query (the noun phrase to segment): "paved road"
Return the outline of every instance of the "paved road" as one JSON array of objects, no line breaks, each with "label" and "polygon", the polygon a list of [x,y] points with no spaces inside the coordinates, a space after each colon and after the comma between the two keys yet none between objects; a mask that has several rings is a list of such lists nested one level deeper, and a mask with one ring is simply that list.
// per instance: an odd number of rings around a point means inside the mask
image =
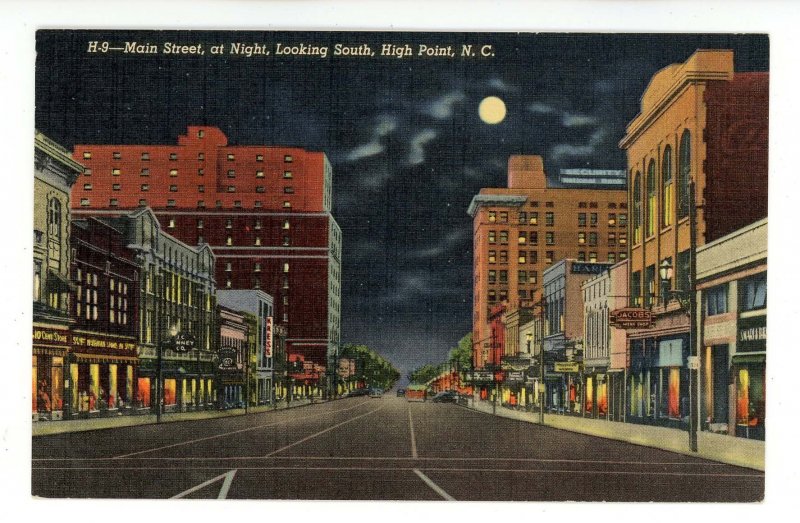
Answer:
[{"label": "paved road", "polygon": [[33,446],[32,494],[45,497],[151,498],[342,499],[421,500],[756,501],[763,497],[764,473],[615,441],[582,435],[475,412],[451,404],[407,403],[404,399],[387,395],[380,399],[359,397],[301,408],[236,417],[121,428],[34,438]]}]

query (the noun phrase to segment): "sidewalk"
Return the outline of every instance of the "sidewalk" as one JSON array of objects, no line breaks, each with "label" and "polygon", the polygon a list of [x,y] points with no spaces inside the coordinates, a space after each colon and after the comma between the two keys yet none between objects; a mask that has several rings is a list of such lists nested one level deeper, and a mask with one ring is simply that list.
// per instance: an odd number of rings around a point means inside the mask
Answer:
[{"label": "sidewalk", "polygon": [[[34,437],[65,433],[144,425],[156,423],[156,414],[146,415],[125,415],[63,421],[41,421],[32,423],[32,433]],[[224,410],[213,410],[162,414],[161,423],[167,423],[194,420],[210,419],[245,415],[244,408]],[[253,414],[306,406],[313,404],[308,399],[293,400],[288,408],[285,401],[279,402],[277,406],[267,405],[248,408],[248,414]],[[314,404],[320,404],[328,401],[315,399]]]},{"label": "sidewalk", "polygon": [[[651,447],[762,471],[765,471],[765,448],[764,441],[754,440],[700,431],[698,435],[698,452],[691,452],[689,448],[689,437],[686,431],[676,429],[610,421],[597,419],[591,419],[545,413],[544,425],[549,427]],[[538,412],[519,411],[498,406],[495,415],[526,422],[538,424]],[[467,408],[492,415],[492,403],[484,401],[471,401]]]}]

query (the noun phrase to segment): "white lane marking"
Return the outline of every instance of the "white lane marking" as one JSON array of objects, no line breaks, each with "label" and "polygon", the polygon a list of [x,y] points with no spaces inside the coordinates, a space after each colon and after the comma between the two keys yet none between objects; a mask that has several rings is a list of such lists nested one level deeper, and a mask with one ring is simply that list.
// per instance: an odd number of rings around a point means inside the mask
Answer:
[{"label": "white lane marking", "polygon": [[270,457],[281,452],[312,439],[346,424],[376,412],[385,408],[382,406],[376,409],[349,419],[315,433],[301,439],[267,454],[263,457]]},{"label": "white lane marking", "polygon": [[[348,460],[352,461],[367,460],[389,460],[400,461],[417,459],[427,461],[465,461],[520,462],[563,463],[625,465],[680,466],[720,467],[727,466],[741,467],[741,465],[734,465],[718,462],[657,462],[635,461],[587,460],[564,459],[526,458],[468,457],[427,457],[419,458],[400,456],[363,456],[359,457],[343,456],[274,456],[269,459],[292,460]],[[265,456],[203,456],[199,457],[190,456],[188,457],[147,457],[135,458],[135,461],[190,461],[215,460],[219,461],[232,460],[253,460],[266,459]],[[126,458],[33,458],[32,462],[57,462],[61,461],[78,462],[99,462]]]},{"label": "white lane marking", "polygon": [[[445,472],[516,473],[533,473],[537,474],[546,473],[577,474],[650,476],[677,476],[745,478],[764,480],[764,474],[752,473],[696,473],[645,471],[615,471],[564,469],[503,469],[481,468],[457,468],[425,467],[427,471]],[[260,471],[267,470],[302,471],[307,470],[330,471],[412,471],[417,469],[406,467],[344,466],[340,467],[332,466],[241,466],[235,470],[249,470]],[[41,471],[60,470],[160,470],[166,471],[191,470],[223,470],[227,467],[219,466],[155,467],[149,466],[127,467],[32,467],[33,470]]]},{"label": "white lane marking", "polygon": [[369,401],[363,401],[352,407],[320,413],[316,413],[308,416],[294,417],[288,420],[272,422],[265,424],[227,432],[206,437],[189,440],[164,446],[106,458],[97,458],[100,459],[121,459],[176,447],[219,438],[254,430],[257,430],[289,422],[303,420],[343,412],[354,409],[368,402]]},{"label": "white lane marking", "polygon": [[409,423],[410,431],[411,444],[412,454],[412,459],[417,459],[418,455],[415,436],[415,432],[412,418],[410,410],[410,406],[409,405],[408,414]]},{"label": "white lane marking", "polygon": [[234,469],[215,477],[187,490],[180,493],[172,497],[171,499],[177,499],[182,498],[220,480],[224,480],[217,497],[217,499],[226,499],[226,498],[234,477],[238,469]]},{"label": "white lane marking", "polygon": [[414,468],[413,472],[421,479],[433,490],[443,498],[448,501],[454,501],[456,500],[435,483],[428,477],[418,469]]}]

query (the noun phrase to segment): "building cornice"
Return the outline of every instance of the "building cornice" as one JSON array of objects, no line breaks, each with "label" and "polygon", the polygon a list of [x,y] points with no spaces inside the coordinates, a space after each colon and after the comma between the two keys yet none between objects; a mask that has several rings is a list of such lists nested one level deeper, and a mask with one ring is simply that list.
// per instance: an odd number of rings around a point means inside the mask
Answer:
[{"label": "building cornice", "polygon": [[479,194],[474,196],[468,208],[467,212],[473,219],[477,211],[480,206],[494,206],[519,207],[523,205],[527,199],[527,196],[511,195]]},{"label": "building cornice", "polygon": [[629,123],[626,129],[626,134],[620,141],[618,146],[622,149],[627,149],[684,91],[689,84],[710,81],[730,81],[733,77],[733,52],[729,50],[698,50],[682,64],[672,64],[658,71],[652,78],[642,97],[640,113]]}]

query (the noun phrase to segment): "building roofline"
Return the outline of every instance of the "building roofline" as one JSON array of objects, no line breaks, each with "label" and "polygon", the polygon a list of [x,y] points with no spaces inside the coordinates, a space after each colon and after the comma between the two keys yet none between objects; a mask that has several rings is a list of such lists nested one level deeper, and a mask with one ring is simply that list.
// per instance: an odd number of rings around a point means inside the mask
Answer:
[{"label": "building roofline", "polygon": [[488,205],[497,206],[519,207],[523,205],[527,199],[527,196],[511,195],[479,194],[474,196],[468,208],[467,213],[474,218],[479,207]]}]

